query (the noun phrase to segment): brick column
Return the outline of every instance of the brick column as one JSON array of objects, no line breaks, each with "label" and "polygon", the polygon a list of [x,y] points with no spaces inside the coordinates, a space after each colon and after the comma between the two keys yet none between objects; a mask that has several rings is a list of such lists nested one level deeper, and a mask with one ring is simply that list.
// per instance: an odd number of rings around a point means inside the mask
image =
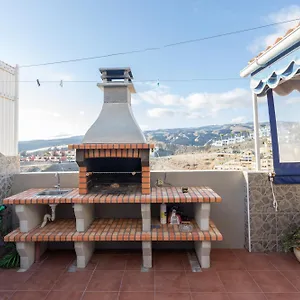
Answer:
[{"label": "brick column", "polygon": [[87,167],[83,166],[79,167],[79,194],[87,194],[88,192],[88,178],[86,174],[87,172]]},{"label": "brick column", "polygon": [[142,194],[150,194],[151,189],[150,188],[150,167],[148,166],[142,166]]}]

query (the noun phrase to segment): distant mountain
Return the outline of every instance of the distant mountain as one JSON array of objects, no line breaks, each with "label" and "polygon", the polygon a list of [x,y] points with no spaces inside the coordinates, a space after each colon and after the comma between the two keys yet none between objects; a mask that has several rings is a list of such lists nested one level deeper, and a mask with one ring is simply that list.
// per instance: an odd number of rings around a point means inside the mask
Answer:
[{"label": "distant mountain", "polygon": [[[183,128],[165,129],[145,131],[145,134],[148,141],[177,146],[203,146],[215,139],[219,139],[221,135],[225,136],[230,136],[230,134],[235,134],[239,132],[245,134],[248,132],[252,132],[253,128],[253,123],[248,123],[244,124],[235,124],[213,125],[194,128]],[[83,136],[73,136],[71,137],[59,138],[55,139],[45,140],[19,141],[19,152],[47,148],[56,147],[64,145],[81,143]]]},{"label": "distant mountain", "polygon": [[71,144],[79,144],[82,140],[83,136],[73,136],[71,137],[54,139],[44,140],[19,141],[19,152],[33,150],[44,148],[48,148]]}]

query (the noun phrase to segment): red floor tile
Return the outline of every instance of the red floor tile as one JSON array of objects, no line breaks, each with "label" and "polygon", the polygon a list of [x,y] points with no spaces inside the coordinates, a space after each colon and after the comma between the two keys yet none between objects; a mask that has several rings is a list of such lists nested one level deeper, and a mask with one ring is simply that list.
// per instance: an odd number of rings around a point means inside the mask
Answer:
[{"label": "red floor tile", "polygon": [[125,270],[127,258],[125,255],[119,254],[115,254],[117,255],[106,255],[100,256],[98,264],[96,269],[99,270]]},{"label": "red floor tile", "polygon": [[229,293],[228,296],[230,300],[266,300],[266,298],[264,294],[262,293]]},{"label": "red floor tile", "polygon": [[230,270],[245,270],[245,266],[243,264],[240,260],[236,258],[236,259],[229,261],[231,260],[225,261],[219,261],[211,262],[211,270],[221,271]]},{"label": "red floor tile", "polygon": [[18,289],[23,290],[33,290],[37,291],[38,290],[51,290],[57,280],[61,274],[62,274],[63,270],[56,269],[52,270],[50,269],[46,269],[44,270],[37,270],[27,281],[20,285]]},{"label": "red floor tile", "polygon": [[189,288],[187,278],[185,272],[175,271],[158,271],[154,273],[155,283],[155,290],[158,292],[174,292],[172,293],[181,292],[189,292]]},{"label": "red floor tile", "polygon": [[258,286],[247,271],[237,270],[233,270],[235,271],[222,271],[218,272],[218,274],[227,292],[242,292],[246,293],[246,292],[250,293],[261,292],[260,288]]},{"label": "red floor tile", "polygon": [[61,274],[53,288],[53,290],[58,291],[56,290],[71,291],[84,291],[87,285],[92,273],[92,271],[83,271],[79,272],[65,272]]},{"label": "red floor tile", "polygon": [[66,255],[59,254],[55,255],[55,254],[50,255],[52,256],[47,257],[44,261],[40,263],[40,269],[65,269],[76,259],[75,255],[65,254]]},{"label": "red floor tile", "polygon": [[49,292],[43,291],[18,291],[13,294],[13,296],[9,299],[12,300],[42,300],[46,299],[46,297]]},{"label": "red floor tile", "polygon": [[119,300],[154,300],[154,293],[152,292],[121,292],[119,298]]},{"label": "red floor tile", "polygon": [[126,270],[141,270],[142,264],[142,254],[136,254],[132,255],[129,255],[127,259],[126,268]]},{"label": "red floor tile", "polygon": [[154,255],[153,264],[154,269],[157,270],[179,271],[183,271],[184,269],[184,261],[187,261],[187,257],[186,253],[179,252],[171,253],[170,254],[162,252],[162,254],[158,253]]},{"label": "red floor tile", "polygon": [[300,272],[300,264],[295,257],[295,256],[289,253],[288,254],[280,253],[269,253],[268,256],[272,264],[279,270],[299,270]]},{"label": "red floor tile", "polygon": [[212,249],[211,256],[211,270],[245,270],[245,267],[239,258],[229,249]]},{"label": "red floor tile", "polygon": [[83,293],[82,292],[70,291],[72,292],[64,291],[51,291],[48,295],[46,299],[47,300],[80,300],[82,296]]},{"label": "red floor tile", "polygon": [[187,276],[188,282],[191,292],[225,292],[224,286],[219,278],[219,277],[215,271],[203,271],[205,272],[193,273],[191,272],[187,272]]},{"label": "red floor tile", "polygon": [[268,300],[299,300],[300,298],[300,293],[286,293],[268,294],[269,293],[265,294],[265,295]]},{"label": "red floor tile", "polygon": [[232,260],[236,259],[236,255],[234,254],[232,250],[228,249],[212,249],[211,252],[211,260],[214,261],[225,261]]},{"label": "red floor tile", "polygon": [[0,275],[0,290],[15,290],[19,288],[20,286],[21,285],[32,276],[33,272],[29,270],[26,272],[17,272],[17,270],[4,270]]},{"label": "red floor tile", "polygon": [[191,299],[194,300],[229,300],[228,295],[225,293],[192,293],[191,295]]},{"label": "red floor tile", "polygon": [[112,270],[108,270],[106,271],[95,271],[87,288],[87,291],[103,291],[118,292],[120,289],[121,283],[123,276],[124,272]]},{"label": "red floor tile", "polygon": [[295,292],[297,291],[287,279],[278,271],[250,271],[250,273],[253,277],[256,282],[264,292],[269,293],[284,293]]},{"label": "red floor tile", "polygon": [[247,253],[245,254],[239,254],[237,255],[247,270],[276,270],[276,269],[272,263],[270,262],[270,258],[265,254],[251,253]]},{"label": "red floor tile", "polygon": [[190,293],[172,293],[156,292],[155,295],[155,300],[191,300]]},{"label": "red floor tile", "polygon": [[87,265],[84,269],[87,270],[95,270],[96,266],[97,267],[99,260],[99,256],[97,256],[93,255]]},{"label": "red floor tile", "polygon": [[139,271],[125,271],[121,286],[121,291],[146,291],[144,292],[154,291],[154,272],[143,272],[143,273]]},{"label": "red floor tile", "polygon": [[0,300],[5,300],[10,299],[8,298],[12,295],[13,291],[0,291]]},{"label": "red floor tile", "polygon": [[82,300],[117,300],[118,298],[118,293],[116,292],[85,292],[83,297]]},{"label": "red floor tile", "polygon": [[300,271],[281,271],[281,272],[298,290],[300,293]]},{"label": "red floor tile", "polygon": [[[251,254],[248,250],[244,249],[230,249],[233,254],[239,257],[245,255]],[[253,255],[253,252],[252,253]]]}]

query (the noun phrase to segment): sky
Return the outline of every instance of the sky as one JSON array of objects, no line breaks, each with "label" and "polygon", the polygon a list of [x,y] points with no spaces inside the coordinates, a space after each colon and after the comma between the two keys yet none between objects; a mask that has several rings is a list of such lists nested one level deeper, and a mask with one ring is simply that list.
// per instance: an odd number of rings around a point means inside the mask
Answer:
[{"label": "sky", "polygon": [[[136,119],[143,130],[182,127],[198,127],[207,125],[244,122],[252,121],[251,93],[249,87],[249,78],[241,79],[238,72],[246,66],[248,61],[296,24],[290,23],[214,39],[168,47],[164,45],[287,20],[300,17],[300,6],[297,1],[257,0],[248,1],[168,0],[161,1],[157,0],[147,1],[134,0],[96,1],[58,0],[46,1],[0,0],[1,9],[0,28],[1,43],[0,52],[0,60],[12,65],[20,64],[20,111],[19,134],[20,140],[47,139],[55,137],[84,134],[99,115],[103,101],[103,92],[96,86],[97,82],[101,82],[99,68],[108,67],[131,67],[137,93],[133,95],[132,107]],[[28,65],[86,57],[97,56],[148,48],[159,47],[159,50],[115,56],[73,63],[56,64],[34,67],[23,67]],[[278,104],[282,118],[297,118],[296,112],[300,107],[299,99],[293,96],[295,100],[287,100]],[[266,121],[268,117],[266,102],[263,98],[259,107],[260,121]],[[214,80],[190,81],[195,78],[228,80]],[[34,82],[37,78],[41,82],[40,87]],[[91,82],[67,82],[69,81],[93,81]],[[294,108],[286,110],[287,104]],[[59,84],[63,79],[63,87]]]}]

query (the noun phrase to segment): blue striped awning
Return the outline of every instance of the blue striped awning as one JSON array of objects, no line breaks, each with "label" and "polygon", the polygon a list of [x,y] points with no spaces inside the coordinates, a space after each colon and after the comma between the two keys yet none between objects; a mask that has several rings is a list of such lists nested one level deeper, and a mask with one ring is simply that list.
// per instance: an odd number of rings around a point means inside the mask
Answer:
[{"label": "blue striped awning", "polygon": [[268,90],[271,89],[281,96],[287,95],[294,90],[298,90],[300,93],[300,76],[299,76],[299,80],[289,80],[300,75],[300,49],[299,47],[298,49],[279,59],[275,62],[266,67],[262,67],[257,71],[251,74],[251,81],[250,86],[254,93],[260,96],[265,96]]}]

